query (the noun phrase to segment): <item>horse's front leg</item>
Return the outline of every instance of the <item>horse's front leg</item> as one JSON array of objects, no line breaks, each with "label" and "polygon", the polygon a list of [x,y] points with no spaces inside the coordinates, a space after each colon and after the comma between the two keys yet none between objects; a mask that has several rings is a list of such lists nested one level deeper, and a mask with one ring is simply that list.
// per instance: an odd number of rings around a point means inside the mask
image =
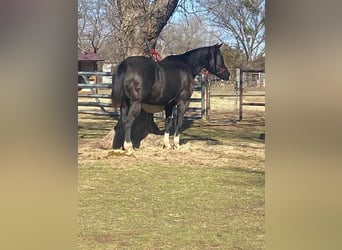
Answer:
[{"label": "horse's front leg", "polygon": [[171,147],[169,139],[170,132],[172,125],[172,113],[173,107],[171,106],[166,106],[165,109],[165,124],[164,141],[164,148],[166,149],[170,149]]},{"label": "horse's front leg", "polygon": [[133,151],[133,145],[131,139],[131,131],[133,123],[136,117],[140,114],[141,110],[141,104],[138,102],[130,102],[129,105],[127,114],[122,117],[123,124],[125,133],[125,139],[123,147],[126,152],[128,153],[132,153]]}]

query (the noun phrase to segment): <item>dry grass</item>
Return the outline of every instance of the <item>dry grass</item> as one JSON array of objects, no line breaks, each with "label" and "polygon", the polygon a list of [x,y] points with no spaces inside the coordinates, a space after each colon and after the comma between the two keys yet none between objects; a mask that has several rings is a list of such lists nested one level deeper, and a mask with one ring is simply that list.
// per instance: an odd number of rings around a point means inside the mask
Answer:
[{"label": "dry grass", "polygon": [[[262,130],[248,131],[242,126],[219,126],[197,125],[188,130],[184,131],[181,135],[181,146],[179,150],[163,150],[163,136],[152,134],[148,135],[142,142],[140,148],[134,152],[132,156],[125,155],[124,152],[114,151],[111,148],[114,134],[112,129],[104,138],[89,140],[80,140],[79,145],[79,161],[98,160],[103,160],[108,162],[108,164],[121,165],[122,161],[121,158],[125,158],[125,166],[135,165],[137,162],[142,163],[148,163],[155,161],[163,161],[169,164],[179,164],[186,163],[190,161],[197,166],[208,166],[212,165],[217,167],[224,166],[236,166],[235,160],[240,161],[253,155],[255,163],[262,163],[264,160],[264,143],[259,139],[259,135],[265,131]],[[263,170],[263,164],[250,164],[249,168]],[[244,137],[244,141],[240,140]],[[244,165],[239,163],[238,165]]]}]

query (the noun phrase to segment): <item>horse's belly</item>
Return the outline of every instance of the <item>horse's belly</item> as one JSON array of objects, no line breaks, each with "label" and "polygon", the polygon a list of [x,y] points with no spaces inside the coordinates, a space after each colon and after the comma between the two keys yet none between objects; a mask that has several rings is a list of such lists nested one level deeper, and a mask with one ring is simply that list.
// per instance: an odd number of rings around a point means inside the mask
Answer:
[{"label": "horse's belly", "polygon": [[148,113],[155,113],[162,112],[164,110],[165,106],[163,105],[154,105],[142,103],[142,109]]}]

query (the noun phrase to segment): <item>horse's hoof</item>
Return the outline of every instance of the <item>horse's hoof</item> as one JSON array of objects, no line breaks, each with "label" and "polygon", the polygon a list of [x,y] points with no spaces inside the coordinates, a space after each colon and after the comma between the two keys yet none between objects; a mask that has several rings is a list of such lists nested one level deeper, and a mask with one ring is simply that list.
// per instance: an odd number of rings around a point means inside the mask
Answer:
[{"label": "horse's hoof", "polygon": [[125,140],[123,147],[123,149],[127,152],[133,150],[133,146],[131,142],[128,142],[128,144]]},{"label": "horse's hoof", "polygon": [[169,150],[171,147],[171,145],[169,144],[165,145],[164,144],[163,149]]},{"label": "horse's hoof", "polygon": [[180,146],[179,144],[175,144],[174,146],[173,144],[173,149],[177,150],[181,147]]},{"label": "horse's hoof", "polygon": [[128,155],[132,155],[134,152],[133,148],[128,148],[130,149],[124,150],[126,151],[125,154]]}]

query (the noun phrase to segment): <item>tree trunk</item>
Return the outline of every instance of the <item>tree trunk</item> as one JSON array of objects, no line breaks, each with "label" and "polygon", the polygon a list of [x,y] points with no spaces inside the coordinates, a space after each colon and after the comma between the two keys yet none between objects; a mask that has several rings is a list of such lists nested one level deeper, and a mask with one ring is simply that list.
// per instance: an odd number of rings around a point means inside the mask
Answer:
[{"label": "tree trunk", "polygon": [[[156,1],[134,0],[118,0],[117,4],[120,16],[120,32],[120,45],[124,50],[127,57],[132,56],[141,55],[150,56],[149,49],[154,49],[159,35],[176,8],[179,0],[162,0]],[[146,137],[149,133],[161,133],[158,127],[153,120],[153,115],[142,110],[139,115],[133,123],[131,136],[133,145],[135,148],[139,148],[141,140]],[[121,117],[114,129],[115,131],[115,135],[113,141],[113,149],[118,149],[122,147],[124,142],[124,131],[121,119]]]}]

